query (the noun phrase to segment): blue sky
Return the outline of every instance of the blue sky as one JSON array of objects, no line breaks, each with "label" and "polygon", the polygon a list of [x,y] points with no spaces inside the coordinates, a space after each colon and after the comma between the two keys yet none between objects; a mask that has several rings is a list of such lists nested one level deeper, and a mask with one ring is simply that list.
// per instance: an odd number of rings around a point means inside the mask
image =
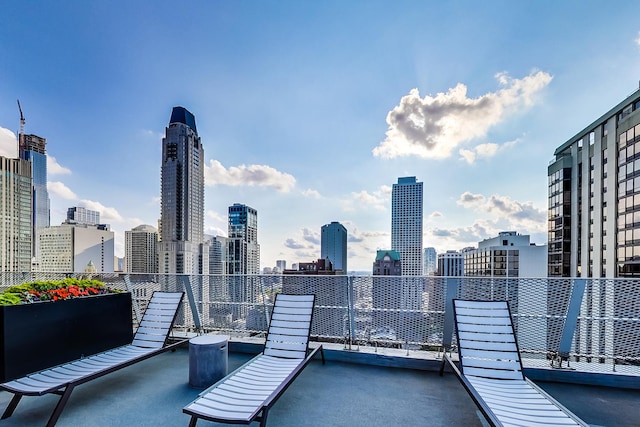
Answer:
[{"label": "blue sky", "polygon": [[546,244],[547,165],[556,148],[638,88],[640,76],[640,24],[635,2],[577,1],[464,1],[442,2],[420,1],[187,1],[39,2],[3,1],[0,22],[0,155],[14,155],[19,119],[16,99],[20,99],[26,119],[25,132],[47,137],[52,225],[63,222],[67,208],[79,205],[98,210],[116,234],[116,255],[123,256],[124,231],[144,223],[156,226],[159,213],[161,139],[173,106],[182,105],[194,113],[206,155],[206,233],[226,235],[227,207],[239,202],[257,208],[262,267],[273,267],[277,258],[289,263],[315,261],[320,255],[319,237],[321,225],[340,220],[349,232],[349,270],[370,270],[377,249],[390,248],[390,191],[399,176],[415,176],[424,183],[424,244],[441,251],[473,245],[506,229],[532,235],[533,243]]}]

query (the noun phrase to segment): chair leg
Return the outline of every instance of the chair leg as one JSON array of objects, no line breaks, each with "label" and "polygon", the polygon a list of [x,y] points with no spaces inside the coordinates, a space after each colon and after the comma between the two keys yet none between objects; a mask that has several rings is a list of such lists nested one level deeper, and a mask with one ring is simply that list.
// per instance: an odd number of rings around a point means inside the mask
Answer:
[{"label": "chair leg", "polygon": [[324,350],[322,346],[320,349],[322,363],[324,366],[325,362],[325,359]]},{"label": "chair leg", "polygon": [[441,365],[439,372],[439,376],[443,376],[445,367],[446,364],[449,360],[445,352],[443,355]]},{"label": "chair leg", "polygon": [[53,427],[56,423],[62,412],[75,386],[70,383],[64,390],[47,424],[47,427]]},{"label": "chair leg", "polygon": [[21,400],[22,394],[15,393],[13,397],[9,404],[6,408],[1,418],[1,419],[5,419],[10,417],[13,413],[19,402]]},{"label": "chair leg", "polygon": [[260,427],[266,427],[267,418],[268,412],[268,408],[263,408],[262,415],[260,419]]},{"label": "chair leg", "polygon": [[189,427],[195,427],[197,422],[197,418],[196,416],[192,416],[189,424]]}]

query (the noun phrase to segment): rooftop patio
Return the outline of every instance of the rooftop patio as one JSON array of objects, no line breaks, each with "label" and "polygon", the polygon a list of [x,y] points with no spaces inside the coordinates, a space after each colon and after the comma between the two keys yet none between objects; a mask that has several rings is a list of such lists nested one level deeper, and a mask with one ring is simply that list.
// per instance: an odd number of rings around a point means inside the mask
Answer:
[{"label": "rooftop patio", "polygon": [[[176,323],[175,333],[220,333],[231,336],[230,371],[260,350],[275,293],[314,293],[316,298],[311,340],[321,342],[327,351],[327,365],[313,361],[271,410],[269,417],[270,426],[482,425],[475,405],[453,374],[438,377],[442,347],[456,349],[450,306],[452,298],[509,300],[526,374],[591,426],[638,426],[640,399],[640,293],[640,281],[624,279],[492,278],[397,277],[373,276],[200,276],[100,274],[93,276],[112,287],[131,292],[134,303],[133,321],[136,325],[154,290],[186,292]],[[74,392],[57,425],[69,425],[187,425],[190,418],[181,411],[199,392],[188,387],[188,352],[183,347],[175,352],[164,354],[83,385]],[[49,395],[40,398],[24,397],[10,419],[0,421],[0,426],[45,425],[58,397]],[[73,274],[45,273],[2,274],[4,286],[30,280],[64,278]],[[560,367],[550,367],[549,354],[564,355]],[[11,395],[0,391],[0,405],[7,405]]]},{"label": "rooftop patio", "polygon": [[[316,426],[482,426],[475,404],[452,373],[440,377],[436,371],[396,368],[336,361],[345,357],[344,350],[328,350],[325,366],[319,360],[311,363],[284,394],[270,412],[268,425],[285,427]],[[188,350],[180,347],[177,351],[165,353],[80,386],[73,394],[58,422],[58,426],[166,426],[188,425],[189,417],[182,413],[182,408],[197,396],[199,391],[188,386]],[[640,403],[640,390],[634,390],[555,383],[537,382],[563,404],[591,425],[608,426],[637,426]],[[57,396],[48,395],[41,397],[24,397],[11,418],[0,421],[2,427],[44,425],[57,401]],[[233,370],[252,356],[247,353],[239,353],[233,349],[247,350],[247,346],[232,343],[228,369]],[[10,397],[9,393],[0,392],[0,405],[6,406]],[[198,425],[217,425],[199,420]]]}]

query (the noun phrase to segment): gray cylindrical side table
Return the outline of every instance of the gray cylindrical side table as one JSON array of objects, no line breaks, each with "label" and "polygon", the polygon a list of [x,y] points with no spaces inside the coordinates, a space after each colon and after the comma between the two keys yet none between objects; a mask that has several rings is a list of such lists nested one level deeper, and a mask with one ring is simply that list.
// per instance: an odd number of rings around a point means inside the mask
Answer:
[{"label": "gray cylindrical side table", "polygon": [[205,388],[211,385],[227,375],[228,367],[228,336],[220,335],[200,335],[189,340],[189,385],[194,388]]}]

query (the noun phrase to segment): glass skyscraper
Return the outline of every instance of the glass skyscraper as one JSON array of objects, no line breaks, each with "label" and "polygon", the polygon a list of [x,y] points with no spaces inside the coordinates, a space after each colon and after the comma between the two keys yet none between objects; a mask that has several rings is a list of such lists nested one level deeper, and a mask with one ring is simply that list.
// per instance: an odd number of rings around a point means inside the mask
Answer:
[{"label": "glass skyscraper", "polygon": [[347,231],[345,227],[338,222],[333,221],[329,224],[323,225],[321,228],[321,259],[328,259],[332,264],[333,271],[342,270],[344,274],[347,274]]},{"label": "glass skyscraper", "polygon": [[228,255],[227,259],[228,265],[228,274],[259,274],[260,265],[260,248],[257,239],[258,226],[257,223],[257,210],[245,205],[236,203],[228,208],[228,239],[227,243],[228,251]]},{"label": "glass skyscraper", "polygon": [[47,187],[47,170],[46,139],[32,134],[20,135],[19,146],[19,157],[31,163],[33,193],[32,198],[32,256],[38,260],[40,255],[38,239],[36,238],[37,230],[50,226],[50,202]]},{"label": "glass skyscraper", "polygon": [[167,273],[186,274],[199,273],[201,269],[204,238],[204,150],[197,132],[194,114],[182,107],[174,107],[162,143],[160,244],[159,253],[159,273]]},{"label": "glass skyscraper", "polygon": [[437,271],[437,253],[434,247],[428,247],[424,249],[423,256],[423,260],[424,264],[423,269],[423,275],[434,275]]},{"label": "glass skyscraper", "polygon": [[417,276],[422,275],[422,247],[423,225],[423,182],[417,182],[416,177],[400,177],[397,184],[393,184],[392,195],[392,206],[391,249],[400,253],[401,257],[402,271],[402,276]]}]

